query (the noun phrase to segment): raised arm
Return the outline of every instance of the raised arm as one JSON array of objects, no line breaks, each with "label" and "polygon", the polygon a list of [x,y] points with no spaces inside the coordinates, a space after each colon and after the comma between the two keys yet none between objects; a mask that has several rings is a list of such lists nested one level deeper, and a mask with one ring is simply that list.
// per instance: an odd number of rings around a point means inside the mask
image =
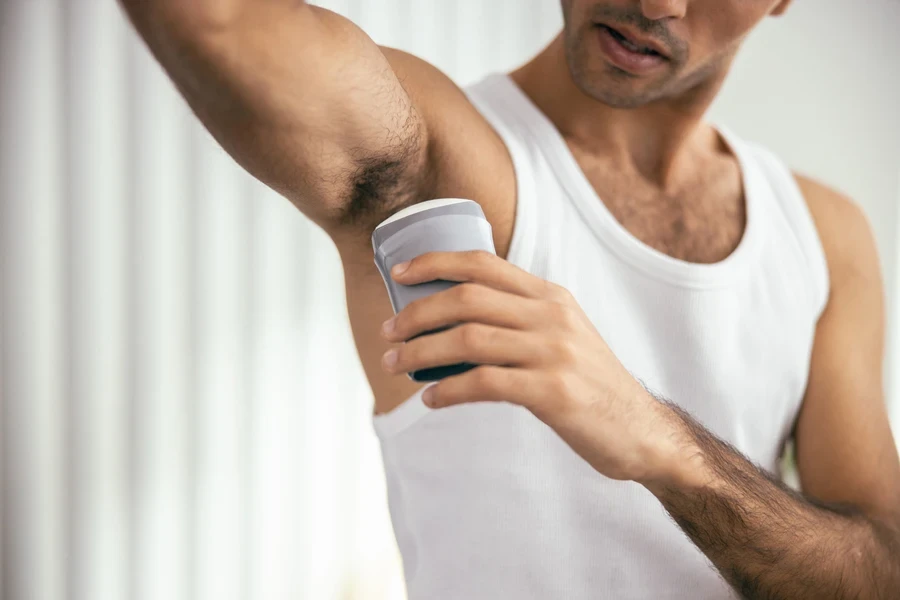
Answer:
[{"label": "raised arm", "polygon": [[[369,224],[393,209],[421,198],[429,171],[429,128],[406,86],[405,78],[421,76],[424,64],[396,51],[378,48],[355,24],[330,11],[296,0],[120,0],[131,20],[194,111],[218,142],[249,172],[292,201],[303,213],[327,230],[346,225]],[[439,85],[454,87],[445,77]],[[424,74],[434,80],[437,71]]]}]

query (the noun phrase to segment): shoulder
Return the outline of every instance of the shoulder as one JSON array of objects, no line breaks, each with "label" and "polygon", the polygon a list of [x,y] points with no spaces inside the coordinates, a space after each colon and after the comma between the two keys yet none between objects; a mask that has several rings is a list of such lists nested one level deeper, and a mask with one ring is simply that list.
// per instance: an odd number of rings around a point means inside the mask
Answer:
[{"label": "shoulder", "polygon": [[[488,119],[476,107],[465,90],[439,69],[425,60],[401,50],[388,47],[380,48],[425,123],[427,142],[427,173],[417,195],[404,205],[392,207],[394,211],[430,199],[452,197],[471,199],[479,203],[492,227],[497,253],[504,257],[511,240],[515,209],[516,180],[513,162],[505,143]],[[332,236],[343,247],[361,249],[364,256],[371,250],[368,237],[377,222],[370,222],[363,233],[358,228]],[[377,219],[387,218],[388,214],[380,214]]]},{"label": "shoulder", "polygon": [[505,166],[509,176],[513,172],[504,143],[484,114],[479,111],[466,91],[435,66],[420,58],[405,52],[390,48],[381,48],[408,94],[425,120],[428,131],[429,159],[434,174],[425,191],[433,197],[440,197],[449,193],[485,193],[479,189],[494,181],[497,169]]},{"label": "shoulder", "polygon": [[417,56],[402,50],[386,46],[378,46],[407,93],[421,112],[428,114],[437,112],[445,105],[455,106],[459,109],[466,110],[468,103],[463,90],[446,74],[433,64]]},{"label": "shoulder", "polygon": [[[828,284],[832,292],[846,274],[856,272],[878,272],[878,261],[873,234],[866,215],[858,203],[840,191],[804,174],[791,170],[783,160],[772,150],[758,143],[744,140],[746,147],[752,151],[754,157],[764,168],[777,187],[787,191],[783,196],[792,199],[781,204],[790,212],[795,222],[810,221],[811,229],[803,232],[808,249],[820,246],[827,270]],[[798,190],[801,197],[797,203],[793,198]]]},{"label": "shoulder", "polygon": [[[861,207],[849,197],[843,193],[816,180],[800,173],[794,172],[793,176],[801,190],[811,213],[821,234],[825,234],[833,244],[850,235],[868,235],[868,221]],[[823,239],[823,244],[828,242]],[[838,233],[843,235],[834,235]]]},{"label": "shoulder", "polygon": [[879,264],[874,238],[868,219],[860,206],[845,194],[807,176],[797,173],[793,173],[809,209],[820,237],[832,281],[832,288],[844,281],[862,276],[871,279],[880,279]]}]

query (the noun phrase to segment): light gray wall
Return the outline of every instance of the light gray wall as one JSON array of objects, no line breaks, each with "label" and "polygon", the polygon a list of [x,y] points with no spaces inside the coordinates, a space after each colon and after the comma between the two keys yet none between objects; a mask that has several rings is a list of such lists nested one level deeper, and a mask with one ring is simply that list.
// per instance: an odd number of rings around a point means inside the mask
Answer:
[{"label": "light gray wall", "polygon": [[745,136],[769,145],[785,158],[792,167],[846,193],[864,208],[876,236],[885,280],[889,318],[889,351],[886,363],[887,387],[897,427],[900,422],[900,326],[900,293],[898,235],[900,227],[900,39],[896,32],[900,21],[900,3],[895,0],[867,0],[861,3],[838,0],[796,0],[784,17],[768,20],[751,36],[711,114]]},{"label": "light gray wall", "polygon": [[[128,28],[113,0],[6,0],[0,3],[0,535],[0,596],[41,600],[231,600],[400,598],[399,563],[389,529],[378,450],[370,425],[371,398],[354,352],[345,316],[340,264],[330,242],[285,202],[239,170],[199,127],[169,83]],[[889,281],[897,282],[898,120],[896,1],[797,0],[789,18],[767,25],[751,40],[714,112],[739,132],[769,144],[797,167],[843,189],[863,204],[875,227]],[[493,70],[513,68],[546,43],[561,24],[557,0],[334,0],[323,3],[351,16],[379,42],[406,48],[432,61],[464,85]],[[890,284],[892,307],[899,298]]]}]

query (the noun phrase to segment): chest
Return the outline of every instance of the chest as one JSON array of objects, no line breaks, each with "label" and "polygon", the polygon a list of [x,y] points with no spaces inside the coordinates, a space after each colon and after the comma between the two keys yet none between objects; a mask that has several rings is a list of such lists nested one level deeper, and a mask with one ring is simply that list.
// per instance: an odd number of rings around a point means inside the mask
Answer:
[{"label": "chest", "polygon": [[696,169],[684,184],[673,190],[662,190],[639,175],[626,173],[605,162],[581,155],[574,151],[582,171],[601,202],[621,226],[643,243],[674,258],[694,263],[714,263],[725,259],[738,247],[746,225],[745,201],[739,167],[730,161],[722,161]]},{"label": "chest", "polygon": [[547,278],[569,289],[608,345],[630,373],[661,394],[678,403],[719,436],[770,469],[776,468],[782,443],[792,427],[804,393],[816,318],[809,306],[803,257],[774,244],[754,245],[747,261],[721,275],[722,281],[662,270],[671,263],[650,261],[659,257],[625,252],[632,248],[585,225],[578,214],[561,214],[562,227],[547,227],[542,237],[540,265]]}]

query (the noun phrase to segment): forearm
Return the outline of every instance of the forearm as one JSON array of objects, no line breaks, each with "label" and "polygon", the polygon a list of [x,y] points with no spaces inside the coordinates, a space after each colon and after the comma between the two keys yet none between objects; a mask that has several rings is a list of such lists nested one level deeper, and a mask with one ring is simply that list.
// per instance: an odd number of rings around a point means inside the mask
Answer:
[{"label": "forearm", "polygon": [[889,598],[900,589],[900,536],[895,525],[843,507],[828,506],[810,501],[755,466],[733,448],[716,438],[682,411],[674,409],[692,446],[689,453],[692,472],[689,476],[647,486],[658,498],[675,521],[714,564],[727,581],[748,599]]}]

